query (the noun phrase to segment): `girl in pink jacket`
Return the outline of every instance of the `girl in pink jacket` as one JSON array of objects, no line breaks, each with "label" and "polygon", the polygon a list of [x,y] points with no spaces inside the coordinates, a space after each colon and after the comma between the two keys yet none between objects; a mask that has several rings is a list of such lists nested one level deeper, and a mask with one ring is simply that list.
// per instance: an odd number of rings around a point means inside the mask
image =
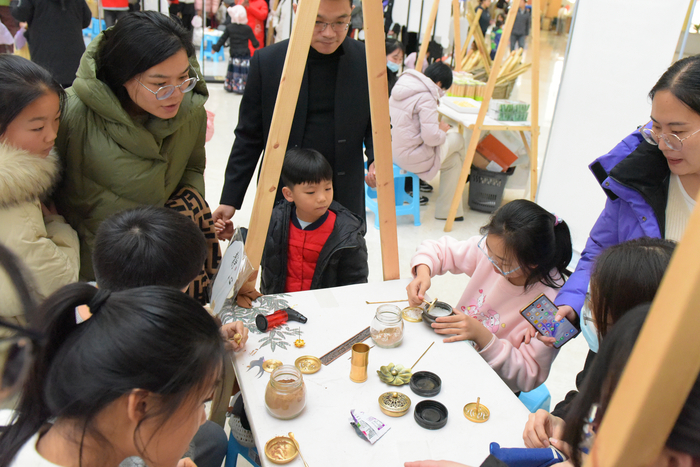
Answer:
[{"label": "girl in pink jacket", "polygon": [[[414,70],[408,70],[398,79],[391,92],[389,103],[392,128],[392,142],[393,162],[403,169],[414,173],[422,180],[429,183],[440,170],[440,191],[436,204],[435,218],[446,219],[450,204],[458,182],[465,154],[464,139],[457,129],[451,129],[450,125],[438,120],[438,107],[439,99],[452,84],[452,70],[443,62],[437,62],[430,65],[423,74]],[[463,216],[461,201],[456,215],[458,219]]]},{"label": "girl in pink jacket", "polygon": [[407,287],[409,301],[412,306],[419,306],[431,284],[431,277],[449,272],[466,274],[471,278],[452,316],[439,318],[432,326],[438,334],[452,335],[443,342],[471,340],[479,353],[513,391],[530,391],[544,382],[558,350],[547,346],[538,340],[528,338],[532,327],[518,312],[543,293],[552,301],[570,272],[566,269],[572,257],[571,238],[568,225],[536,204],[527,200],[515,200],[498,209],[488,224],[481,228],[481,235],[462,242],[446,235],[439,240],[427,240],[421,243],[410,264],[415,278]]}]

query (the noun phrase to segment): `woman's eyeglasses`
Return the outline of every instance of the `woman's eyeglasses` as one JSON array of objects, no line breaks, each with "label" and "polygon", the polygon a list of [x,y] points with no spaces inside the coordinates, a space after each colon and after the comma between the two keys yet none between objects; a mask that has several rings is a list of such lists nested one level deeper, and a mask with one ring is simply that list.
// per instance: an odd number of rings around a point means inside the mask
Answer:
[{"label": "woman's eyeglasses", "polygon": [[137,78],[135,78],[138,83],[143,87],[150,92],[154,94],[157,100],[164,100],[170,97],[174,92],[177,87],[182,93],[186,93],[192,91],[196,85],[199,80],[198,75],[187,79],[179,85],[168,85],[160,87],[157,91],[153,91],[145,85]]},{"label": "woman's eyeglasses", "polygon": [[646,141],[657,147],[661,138],[671,150],[678,151],[682,149],[684,141],[699,132],[700,132],[700,129],[682,139],[673,133],[669,134],[656,134],[651,128],[647,128],[648,123],[638,127],[638,129]]}]

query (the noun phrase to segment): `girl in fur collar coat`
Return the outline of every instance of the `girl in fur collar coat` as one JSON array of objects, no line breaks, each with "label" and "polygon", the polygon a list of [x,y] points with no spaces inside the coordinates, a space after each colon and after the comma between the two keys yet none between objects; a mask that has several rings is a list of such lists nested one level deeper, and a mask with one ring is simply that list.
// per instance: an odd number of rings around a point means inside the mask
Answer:
[{"label": "girl in fur collar coat", "polygon": [[[45,69],[19,56],[2,54],[0,58],[0,241],[23,260],[34,279],[30,287],[36,300],[40,301],[62,286],[77,281],[79,266],[79,241],[76,233],[56,211],[54,205],[47,197],[56,183],[60,172],[59,159],[53,148],[57,133],[64,91]],[[23,325],[21,307],[8,277],[0,277],[1,317],[6,321]]]}]

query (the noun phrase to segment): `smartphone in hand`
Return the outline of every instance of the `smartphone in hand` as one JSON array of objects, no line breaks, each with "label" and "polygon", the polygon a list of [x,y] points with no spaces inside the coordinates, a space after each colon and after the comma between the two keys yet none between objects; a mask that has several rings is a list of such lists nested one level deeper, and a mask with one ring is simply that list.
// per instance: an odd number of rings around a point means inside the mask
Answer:
[{"label": "smartphone in hand", "polygon": [[554,337],[555,341],[553,345],[557,349],[577,335],[580,331],[565,317],[559,322],[554,321],[558,308],[552,301],[543,294],[541,294],[528,305],[521,310],[521,314],[541,335],[548,337]]}]

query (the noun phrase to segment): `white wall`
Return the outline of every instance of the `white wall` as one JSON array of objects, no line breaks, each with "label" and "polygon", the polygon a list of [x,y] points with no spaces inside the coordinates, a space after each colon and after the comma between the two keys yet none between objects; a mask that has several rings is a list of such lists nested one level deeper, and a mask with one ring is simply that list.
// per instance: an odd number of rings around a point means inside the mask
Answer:
[{"label": "white wall", "polygon": [[605,195],[587,167],[595,158],[606,153],[639,125],[648,122],[651,107],[647,94],[661,75],[671,63],[688,5],[688,0],[588,0],[576,2],[576,11],[558,97],[545,156],[537,198],[539,204],[563,218],[571,228],[575,251],[581,253],[590,230],[604,205]]},{"label": "white wall", "polygon": [[[418,32],[421,18],[421,4],[423,4],[423,10],[420,42],[428,24],[431,9],[433,4],[433,0],[410,0],[411,8],[408,26],[408,32]],[[451,0],[440,0],[437,16],[437,21],[435,31],[436,40],[446,47],[450,42]],[[409,0],[395,0],[392,15],[393,21],[402,25],[406,25],[406,20],[408,12]]]}]

